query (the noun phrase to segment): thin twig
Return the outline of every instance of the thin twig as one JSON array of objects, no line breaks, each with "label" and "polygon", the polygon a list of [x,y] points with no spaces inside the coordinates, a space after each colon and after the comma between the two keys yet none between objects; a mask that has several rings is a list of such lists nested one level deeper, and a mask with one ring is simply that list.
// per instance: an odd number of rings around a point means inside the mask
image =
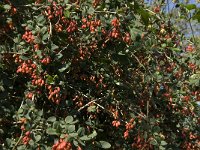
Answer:
[{"label": "thin twig", "polygon": [[145,66],[141,63],[138,57],[134,54],[133,55],[138,62],[140,66],[141,66],[146,70]]},{"label": "thin twig", "polygon": [[193,41],[196,47],[195,37],[194,36],[194,32],[191,22],[191,13],[189,13],[190,16],[189,21],[189,25],[192,33]]},{"label": "thin twig", "polygon": [[93,100],[89,102],[85,105],[78,109],[79,112],[83,109],[90,105],[91,104],[98,100],[99,99],[94,99],[96,100]]},{"label": "thin twig", "polygon": [[5,35],[12,40],[15,40],[13,38],[6,33],[2,31],[0,31],[1,34]]},{"label": "thin twig", "polygon": [[106,110],[104,107],[99,104],[95,102],[93,103],[96,104],[96,105],[104,110]]},{"label": "thin twig", "polygon": [[22,139],[23,137],[24,132],[23,130],[18,140],[12,149],[12,150],[16,150],[18,145]]},{"label": "thin twig", "polygon": [[150,12],[150,13],[154,15],[159,19],[161,19],[156,13],[151,10],[147,9],[144,10],[146,10]]}]

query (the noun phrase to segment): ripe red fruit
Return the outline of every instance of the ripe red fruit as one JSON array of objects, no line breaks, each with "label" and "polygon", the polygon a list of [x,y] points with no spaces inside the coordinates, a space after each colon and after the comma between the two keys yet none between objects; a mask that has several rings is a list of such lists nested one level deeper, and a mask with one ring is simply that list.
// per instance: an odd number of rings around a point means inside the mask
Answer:
[{"label": "ripe red fruit", "polygon": [[157,13],[161,12],[160,11],[160,6],[158,6],[154,8],[154,12]]},{"label": "ripe red fruit", "polygon": [[31,132],[29,131],[28,131],[24,134],[27,136],[29,136]]}]

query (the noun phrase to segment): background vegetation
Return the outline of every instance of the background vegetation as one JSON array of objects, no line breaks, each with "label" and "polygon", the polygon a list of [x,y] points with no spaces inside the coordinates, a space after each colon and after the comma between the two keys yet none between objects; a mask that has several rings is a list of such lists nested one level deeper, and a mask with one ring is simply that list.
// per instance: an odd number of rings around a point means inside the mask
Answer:
[{"label": "background vegetation", "polygon": [[[44,150],[48,149],[57,150],[83,149],[87,150],[106,149],[123,150],[136,149],[145,150],[149,149],[170,150],[178,149],[195,150],[200,149],[200,132],[199,123],[200,107],[196,104],[200,100],[199,39],[194,33],[192,22],[200,22],[200,9],[196,4],[182,3],[178,1],[173,1],[175,7],[171,10],[166,11],[170,3],[163,1],[157,1],[153,4],[142,1],[126,0],[38,0],[23,0],[19,1],[3,0],[0,4],[0,97],[0,149],[22,150],[33,149]],[[187,22],[187,29],[190,33],[185,32],[182,22]]]}]

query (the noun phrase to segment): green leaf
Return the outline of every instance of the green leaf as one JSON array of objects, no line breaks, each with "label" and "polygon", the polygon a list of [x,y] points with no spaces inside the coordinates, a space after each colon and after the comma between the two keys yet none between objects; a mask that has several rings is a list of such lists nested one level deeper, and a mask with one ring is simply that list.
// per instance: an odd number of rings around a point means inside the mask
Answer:
[{"label": "green leaf", "polygon": [[71,133],[68,135],[70,139],[70,137],[77,137],[78,135],[78,133]]},{"label": "green leaf", "polygon": [[58,46],[52,43],[51,46],[51,50],[53,51],[59,48]]},{"label": "green leaf", "polygon": [[143,21],[146,26],[149,24],[149,20],[150,16],[148,12],[142,8],[141,9],[140,7],[139,12],[141,16],[142,21]]},{"label": "green leaf", "polygon": [[41,50],[37,50],[36,53],[39,58],[42,58],[42,54]]},{"label": "green leaf", "polygon": [[73,144],[76,146],[78,146],[78,142],[75,140],[73,140]]},{"label": "green leaf", "polygon": [[75,131],[75,125],[69,125],[67,129],[69,133],[71,133]]},{"label": "green leaf", "polygon": [[58,132],[57,134],[56,129],[50,128],[49,127],[46,131],[47,134],[52,135],[58,135]]},{"label": "green leaf", "polygon": [[17,150],[26,150],[27,149],[26,145],[21,145],[17,147]]},{"label": "green leaf", "polygon": [[37,115],[41,117],[43,114],[43,110],[39,110],[41,111],[38,111]]},{"label": "green leaf", "polygon": [[152,130],[152,132],[159,133],[160,131],[160,127],[158,126],[154,126]]},{"label": "green leaf", "polygon": [[66,18],[70,18],[70,12],[67,8],[66,10],[65,8],[64,15]]},{"label": "green leaf", "polygon": [[33,138],[35,138],[35,142],[37,142],[41,140],[41,135],[37,135]]},{"label": "green leaf", "polygon": [[68,116],[65,118],[65,122],[68,124],[72,122],[73,122],[73,117],[72,116]]},{"label": "green leaf", "polygon": [[69,0],[64,0],[64,3],[67,4],[69,3]]},{"label": "green leaf", "polygon": [[167,145],[167,142],[163,141],[161,141],[161,144],[162,146]]},{"label": "green leaf", "polygon": [[159,150],[165,150],[166,148],[162,146],[159,146]]},{"label": "green leaf", "polygon": [[115,84],[119,86],[122,86],[124,84],[121,82],[117,82],[119,81],[114,80]]},{"label": "green leaf", "polygon": [[158,145],[157,141],[154,139],[150,141],[150,144],[155,145],[155,146]]},{"label": "green leaf", "polygon": [[93,138],[97,136],[97,132],[94,130],[92,134],[88,135],[89,138]]},{"label": "green leaf", "polygon": [[133,40],[136,40],[136,38],[138,35],[139,33],[139,35],[142,34],[142,31],[136,28],[130,27],[129,28],[131,36],[132,41]]},{"label": "green leaf", "polygon": [[165,43],[161,44],[162,49],[163,48],[166,48],[167,47],[166,43]]},{"label": "green leaf", "polygon": [[0,129],[0,134],[3,135],[4,134],[4,130]]},{"label": "green leaf", "polygon": [[185,8],[189,10],[196,9],[197,8],[195,4],[188,4],[184,6]]},{"label": "green leaf", "polygon": [[47,76],[46,82],[49,84],[54,84],[54,78],[52,76],[48,75]]},{"label": "green leaf", "polygon": [[29,30],[33,30],[33,26],[30,24],[29,24],[25,27]]},{"label": "green leaf", "polygon": [[44,15],[39,15],[38,17],[37,15],[36,21],[39,23],[41,23],[45,21],[45,19]]},{"label": "green leaf", "polygon": [[56,117],[54,116],[52,116],[48,118],[47,121],[50,122],[55,122],[56,121]]},{"label": "green leaf", "polygon": [[55,129],[59,129],[60,125],[60,122],[58,121],[54,121],[53,124],[53,128]]},{"label": "green leaf", "polygon": [[93,7],[90,7],[88,10],[88,14],[93,14],[95,11]]},{"label": "green leaf", "polygon": [[10,10],[11,8],[11,6],[7,4],[2,6],[5,8],[3,9]]},{"label": "green leaf", "polygon": [[66,136],[66,134],[62,134],[61,133],[60,138],[65,138]]},{"label": "green leaf", "polygon": [[58,53],[57,55],[56,53],[56,58],[57,60],[63,57],[63,54],[62,53]]},{"label": "green leaf", "polygon": [[179,48],[171,48],[171,50],[177,52],[181,52],[181,49]]},{"label": "green leaf", "polygon": [[83,127],[80,127],[77,131],[77,132],[79,135],[83,135],[84,133],[85,132]]},{"label": "green leaf", "polygon": [[199,10],[195,13],[194,14],[192,17],[193,20],[198,20],[196,21],[200,22],[200,9],[197,9]]},{"label": "green leaf", "polygon": [[96,112],[96,106],[89,106],[87,109],[88,112]]},{"label": "green leaf", "polygon": [[24,60],[28,60],[29,58],[25,56],[21,55],[20,54],[20,59]]},{"label": "green leaf", "polygon": [[88,135],[83,135],[85,136],[80,137],[80,140],[85,141],[87,141],[93,138],[86,136]]},{"label": "green leaf", "polygon": [[43,34],[45,34],[47,31],[47,27],[45,26],[41,28],[40,32]]},{"label": "green leaf", "polygon": [[49,34],[47,33],[43,35],[42,40],[42,41],[46,40],[49,36]]},{"label": "green leaf", "polygon": [[29,145],[33,146],[35,143],[32,139],[28,142],[29,144]]},{"label": "green leaf", "polygon": [[34,39],[34,43],[38,44],[41,43],[41,39],[39,37],[35,36]]},{"label": "green leaf", "polygon": [[109,149],[111,146],[111,144],[105,141],[99,141],[101,148],[105,149]]},{"label": "green leaf", "polygon": [[59,69],[59,72],[63,72],[69,68],[71,64],[71,62],[70,62],[66,64],[64,64],[61,66],[63,67]]}]

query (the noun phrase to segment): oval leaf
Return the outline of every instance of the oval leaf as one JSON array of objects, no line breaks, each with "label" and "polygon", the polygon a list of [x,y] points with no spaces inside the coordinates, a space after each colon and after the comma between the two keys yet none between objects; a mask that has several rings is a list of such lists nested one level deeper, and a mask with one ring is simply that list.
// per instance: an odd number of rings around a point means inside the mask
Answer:
[{"label": "oval leaf", "polygon": [[99,141],[101,148],[105,149],[109,149],[111,146],[111,144],[105,141]]},{"label": "oval leaf", "polygon": [[49,127],[46,131],[47,134],[52,135],[57,135],[58,133],[57,134],[56,129],[50,128]]},{"label": "oval leaf", "polygon": [[47,121],[50,122],[55,122],[56,121],[56,117],[54,116],[52,116],[48,118]]},{"label": "oval leaf", "polygon": [[65,122],[69,124],[69,123],[73,122],[73,117],[72,116],[68,116],[65,118]]}]

